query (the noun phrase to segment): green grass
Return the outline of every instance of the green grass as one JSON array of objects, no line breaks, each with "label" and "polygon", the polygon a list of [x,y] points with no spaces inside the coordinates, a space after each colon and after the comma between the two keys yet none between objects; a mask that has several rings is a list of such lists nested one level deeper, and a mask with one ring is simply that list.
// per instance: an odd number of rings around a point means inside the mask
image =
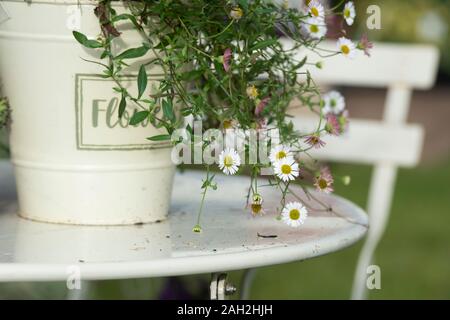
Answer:
[{"label": "green grass", "polygon": [[[450,160],[444,164],[433,168],[402,169],[399,174],[389,225],[377,251],[375,263],[381,267],[381,290],[370,291],[370,299],[450,299]],[[352,279],[358,254],[361,244],[334,254],[303,262],[265,268],[259,270],[251,297],[257,299],[347,299],[350,295]],[[334,173],[343,174],[352,173],[352,186],[338,189],[339,193],[363,207],[365,206],[371,171],[368,167],[341,165],[334,167]]]},{"label": "green grass", "polygon": [[[381,267],[381,281],[382,289],[370,292],[370,299],[450,299],[450,160],[433,167],[421,167],[413,169],[403,169],[399,172],[390,221],[384,237],[377,251],[375,263]],[[251,299],[349,299],[351,287],[357,256],[362,243],[359,244],[339,252],[307,261],[269,267],[259,269],[252,290]],[[88,298],[141,298],[146,299],[155,298],[162,283],[162,279],[148,280],[112,281],[103,281],[95,282]],[[333,172],[339,175],[352,174],[352,184],[347,187],[340,186],[336,192],[365,208],[371,172],[371,168],[365,166],[343,165],[334,165]],[[2,284],[0,288],[0,297],[37,298],[64,297],[64,284],[38,284],[32,285]],[[209,275],[190,277],[183,277],[182,280],[190,287],[198,286],[199,282],[207,283]],[[242,272],[233,272],[229,274],[233,281],[238,283]],[[201,292],[198,287],[194,291]]]}]

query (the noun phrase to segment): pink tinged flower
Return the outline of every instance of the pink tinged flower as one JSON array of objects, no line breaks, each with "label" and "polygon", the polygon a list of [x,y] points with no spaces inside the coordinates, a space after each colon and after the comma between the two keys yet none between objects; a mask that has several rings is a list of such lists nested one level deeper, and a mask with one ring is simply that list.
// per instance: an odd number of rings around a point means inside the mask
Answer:
[{"label": "pink tinged flower", "polygon": [[255,116],[260,116],[269,102],[270,101],[270,97],[265,97],[267,98],[262,99],[258,104],[255,109],[254,114],[255,112]]},{"label": "pink tinged flower", "polygon": [[361,50],[363,50],[364,54],[370,57],[370,50],[373,49],[373,43],[368,40],[368,38],[367,34],[364,34],[362,35],[357,47]]},{"label": "pink tinged flower", "polygon": [[326,117],[326,124],[325,128],[328,133],[332,135],[339,136],[342,132],[339,120],[337,116],[333,114],[328,114]]},{"label": "pink tinged flower", "polygon": [[228,48],[224,51],[223,58],[223,66],[225,71],[228,72],[231,68],[232,49]]},{"label": "pink tinged flower", "polygon": [[268,131],[267,128],[267,119],[263,118],[260,118],[255,121],[255,126],[257,134],[257,138],[261,140],[261,139],[265,139],[267,136]]},{"label": "pink tinged flower", "polygon": [[315,134],[313,134],[306,137],[305,142],[306,143],[312,147],[313,147],[316,149],[318,149],[325,146],[326,143],[321,139],[319,135]]},{"label": "pink tinged flower", "polygon": [[329,179],[333,180],[333,179],[330,168],[328,167],[330,166],[322,166],[320,170],[320,174],[328,178]]},{"label": "pink tinged flower", "polygon": [[320,191],[328,194],[334,191],[333,185],[334,181],[334,180],[329,169],[329,168],[326,167],[321,169],[321,171],[320,175],[315,178],[315,182],[314,185],[318,191]]},{"label": "pink tinged flower", "polygon": [[266,130],[267,128],[267,119],[263,118],[262,118],[256,121],[256,128],[259,130]]}]

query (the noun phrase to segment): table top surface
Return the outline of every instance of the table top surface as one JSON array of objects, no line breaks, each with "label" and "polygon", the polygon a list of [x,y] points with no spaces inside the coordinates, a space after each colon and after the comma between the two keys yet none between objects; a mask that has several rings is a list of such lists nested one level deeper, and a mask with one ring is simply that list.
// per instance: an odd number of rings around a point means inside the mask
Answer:
[{"label": "table top surface", "polygon": [[[368,219],[364,211],[350,202],[337,196],[314,193],[316,197],[332,207],[335,213],[309,209],[309,217],[301,228],[293,228],[276,219],[276,208],[279,204],[280,194],[271,187],[261,188],[266,215],[253,217],[245,206],[245,197],[249,184],[249,177],[235,177],[217,176],[218,190],[208,193],[202,219],[203,233],[192,233],[200,200],[200,188],[203,172],[189,171],[176,175],[169,218],[163,222],[136,226],[74,226],[43,223],[26,220],[17,216],[18,207],[16,198],[12,165],[5,161],[0,161],[0,281],[53,281],[64,280],[77,267],[83,280],[154,277],[206,273],[244,269],[302,260],[326,254],[348,247],[363,237],[367,230]],[[316,201],[309,201],[299,187],[295,194],[304,198],[308,207],[319,208]]]}]

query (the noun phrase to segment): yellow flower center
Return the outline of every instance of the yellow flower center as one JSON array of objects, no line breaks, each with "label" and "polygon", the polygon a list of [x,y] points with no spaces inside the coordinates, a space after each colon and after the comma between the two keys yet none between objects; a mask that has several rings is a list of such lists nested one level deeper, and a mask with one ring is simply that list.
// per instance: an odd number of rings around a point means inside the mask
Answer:
[{"label": "yellow flower center", "polygon": [[254,203],[251,205],[252,213],[255,215],[260,213],[262,208],[262,205],[257,203]]},{"label": "yellow flower center", "polygon": [[316,7],[312,7],[310,12],[311,12],[312,15],[316,17],[320,16],[319,15],[319,11]]},{"label": "yellow flower center", "polygon": [[289,215],[291,220],[298,220],[300,217],[300,213],[298,209],[292,209],[291,211],[290,209]]},{"label": "yellow flower center", "polygon": [[290,165],[284,164],[281,167],[281,172],[284,174],[290,174],[292,171],[292,169]]},{"label": "yellow flower center", "polygon": [[276,159],[279,160],[285,158],[287,156],[285,152],[282,150],[283,151],[279,151],[276,155]]},{"label": "yellow flower center", "polygon": [[247,88],[247,95],[252,99],[254,99],[258,97],[258,89],[254,86],[252,86]]},{"label": "yellow flower center", "polygon": [[318,33],[319,31],[319,29],[317,25],[311,25],[310,28],[311,33]]},{"label": "yellow flower center", "polygon": [[350,53],[350,48],[346,45],[342,45],[341,48],[342,53],[347,55],[348,54]]},{"label": "yellow flower center", "polygon": [[226,157],[225,155],[224,162],[224,166],[229,168],[230,167],[232,166],[234,162],[232,157],[228,155]]},{"label": "yellow flower center", "polygon": [[311,136],[310,141],[311,144],[314,145],[318,144],[320,141],[319,137],[315,135],[313,136]]},{"label": "yellow flower center", "polygon": [[344,16],[347,18],[351,17],[350,16],[350,10],[349,9],[345,9],[344,12]]},{"label": "yellow flower center", "polygon": [[231,129],[232,127],[232,121],[230,120],[224,120],[223,123],[223,128],[226,129]]},{"label": "yellow flower center", "polygon": [[324,179],[319,179],[318,181],[318,185],[320,189],[326,189],[328,186],[328,184],[326,180]]}]

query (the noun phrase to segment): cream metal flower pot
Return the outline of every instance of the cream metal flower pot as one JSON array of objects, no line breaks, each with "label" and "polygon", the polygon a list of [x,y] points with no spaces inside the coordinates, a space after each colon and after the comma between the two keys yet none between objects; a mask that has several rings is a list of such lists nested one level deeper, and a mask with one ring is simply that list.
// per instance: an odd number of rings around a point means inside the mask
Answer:
[{"label": "cream metal flower pot", "polygon": [[[71,27],[75,26],[86,35],[96,37],[100,32],[97,20],[93,12],[95,1],[65,0],[33,0],[30,5],[21,0],[7,0],[0,3],[11,19],[0,24],[0,78],[2,82],[2,91],[9,99],[12,109],[11,143],[12,159],[15,166],[20,210],[20,216],[35,220],[60,223],[96,225],[117,225],[153,222],[165,218],[168,212],[174,171],[169,146],[150,142],[144,138],[161,133],[149,124],[130,127],[126,121],[134,111],[134,106],[128,105],[123,121],[118,120],[117,111],[119,98],[112,89],[114,83],[97,75],[102,72],[102,67],[80,59],[96,59],[97,52],[83,48],[73,39]],[[132,68],[129,75],[123,79],[123,84],[133,91],[136,86],[136,72]],[[113,45],[120,51],[140,40],[136,38],[125,44],[121,38]]]}]

